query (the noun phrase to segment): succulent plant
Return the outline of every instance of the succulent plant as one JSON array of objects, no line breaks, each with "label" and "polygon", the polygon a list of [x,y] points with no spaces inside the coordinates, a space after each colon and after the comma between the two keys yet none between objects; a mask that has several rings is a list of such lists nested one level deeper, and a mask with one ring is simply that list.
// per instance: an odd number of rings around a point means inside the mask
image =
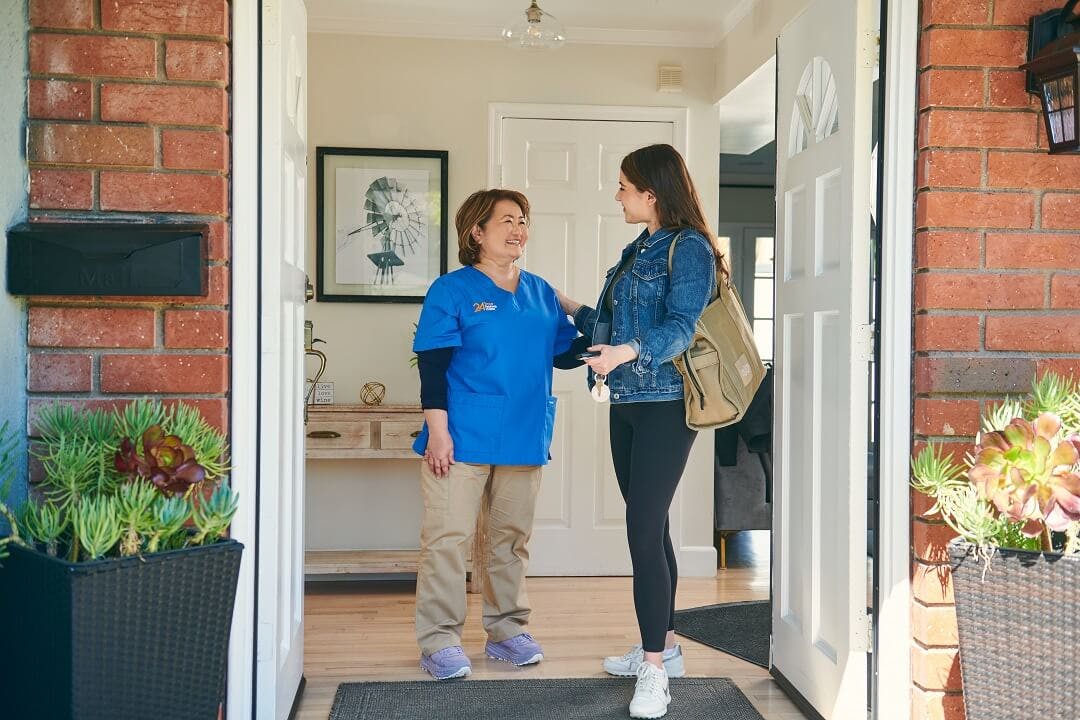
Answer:
[{"label": "succulent plant", "polygon": [[7,503],[9,495],[16,477],[16,441],[6,419],[0,426],[0,517],[7,522],[10,528],[9,534],[0,538],[0,559],[6,556],[6,546],[12,543],[19,544],[24,544],[19,532],[16,516]]},{"label": "succulent plant", "polygon": [[193,521],[198,530],[196,538],[202,541],[215,542],[224,536],[238,508],[238,496],[227,486],[222,485],[217,487],[213,494],[208,498],[203,499],[195,504],[193,515]]},{"label": "succulent plant", "polygon": [[926,515],[938,514],[959,536],[982,548],[1004,547],[1048,551],[1059,549],[1068,554],[1080,554],[1080,384],[1049,373],[1033,381],[1032,391],[1025,399],[1010,398],[987,409],[982,421],[982,429],[964,465],[954,461],[932,442],[912,459],[912,488],[936,501]]},{"label": "succulent plant", "polygon": [[[7,538],[0,538],[0,552],[7,542],[35,545],[51,555],[63,556],[72,561],[142,554],[212,543],[225,536],[237,506],[236,495],[226,486],[227,443],[223,434],[208,424],[197,409],[182,403],[167,405],[158,399],[139,399],[114,412],[80,410],[57,403],[43,409],[36,422],[41,434],[32,452],[41,460],[45,478],[17,513],[7,513],[1,504],[0,513],[11,518],[12,532]],[[4,456],[3,430],[0,426],[0,466]]]},{"label": "succulent plant", "polygon": [[186,495],[190,489],[206,479],[206,469],[197,462],[194,450],[178,436],[165,434],[160,425],[154,425],[143,432],[141,439],[143,454],[139,455],[132,439],[124,438],[115,456],[115,469],[130,479],[140,478],[150,482],[166,495]]},{"label": "succulent plant", "polygon": [[1016,417],[1002,430],[982,434],[976,446],[976,456],[967,476],[982,498],[988,501],[1012,522],[1023,523],[1022,532],[1030,538],[1045,534],[1047,530],[1064,532],[1073,521],[1080,520],[1080,475],[1075,471],[1080,455],[1075,442],[1063,436],[1061,419],[1053,413],[1043,412],[1033,422]]}]

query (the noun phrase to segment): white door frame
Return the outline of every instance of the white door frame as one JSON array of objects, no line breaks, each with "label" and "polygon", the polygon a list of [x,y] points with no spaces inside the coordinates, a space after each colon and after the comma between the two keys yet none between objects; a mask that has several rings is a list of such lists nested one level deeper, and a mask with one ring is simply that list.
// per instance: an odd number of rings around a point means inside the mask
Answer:
[{"label": "white door frame", "polygon": [[230,409],[231,485],[239,493],[240,505],[231,527],[231,536],[244,544],[230,643],[226,699],[226,720],[254,718],[254,646],[256,599],[258,426],[259,422],[258,379],[259,348],[258,327],[261,303],[259,279],[260,185],[259,169],[261,138],[260,103],[260,44],[259,27],[262,4],[257,2],[232,2],[232,125],[231,132],[232,154],[231,180],[232,211],[230,267],[231,273],[231,348]]},{"label": "white door frame", "polygon": [[910,505],[909,474],[912,431],[912,284],[917,96],[918,0],[888,0],[882,62],[885,72],[883,92],[885,96],[883,153],[881,229],[882,241],[879,358],[880,388],[888,388],[888,398],[879,398],[879,490],[877,571],[880,589],[876,601],[877,614],[876,643],[872,660],[877,671],[873,692],[874,720],[907,720],[911,717],[910,540]]},{"label": "white door frame", "polygon": [[[502,186],[502,174],[499,160],[502,154],[502,120],[509,118],[591,121],[667,122],[673,125],[673,146],[686,157],[690,157],[688,126],[689,111],[688,107],[578,105],[568,104],[489,103],[489,129],[488,186],[495,187]],[[693,487],[693,481],[682,483],[677,537],[673,538],[679,552],[679,572],[681,576],[714,576],[717,568],[717,553],[711,542],[707,545],[687,544],[687,527],[699,528],[700,524],[688,516],[704,507],[711,511],[713,487],[711,471],[711,443],[694,443],[687,469],[705,468],[704,454],[709,454],[709,478],[705,488]],[[697,502],[691,503],[684,502],[688,492],[694,492]],[[700,497],[699,492],[707,492],[707,499]],[[712,528],[711,516],[707,524]]]},{"label": "white door frame", "polygon": [[[877,665],[890,671],[878,674],[875,697],[876,720],[907,720],[910,716],[909,458],[911,433],[911,296],[918,19],[918,0],[891,0],[888,5],[886,54],[884,176],[882,284],[881,384],[890,389],[890,402],[880,410],[880,534],[883,541],[878,558],[881,583],[877,637]],[[245,545],[230,643],[227,694],[227,719],[232,720],[252,718],[255,593],[256,516],[258,399],[256,374],[248,371],[258,365],[257,321],[259,314],[258,274],[259,136],[259,3],[232,3],[232,116],[231,317],[232,367],[230,393],[230,440],[233,462],[231,481],[242,500],[230,534]],[[685,108],[637,108],[563,105],[493,104],[489,110],[489,157],[496,157],[498,130],[501,118],[528,111],[530,117],[564,117],[572,110],[574,119],[673,120],[680,149],[686,152],[687,112]],[[489,183],[495,184],[497,169],[489,162]]]},{"label": "white door frame", "polygon": [[515,118],[565,120],[672,122],[674,126],[674,147],[686,157],[690,150],[688,143],[688,107],[613,106],[557,104],[506,103],[489,103],[489,144],[488,185],[494,187],[501,185],[498,160],[501,156],[502,120],[506,118]]}]

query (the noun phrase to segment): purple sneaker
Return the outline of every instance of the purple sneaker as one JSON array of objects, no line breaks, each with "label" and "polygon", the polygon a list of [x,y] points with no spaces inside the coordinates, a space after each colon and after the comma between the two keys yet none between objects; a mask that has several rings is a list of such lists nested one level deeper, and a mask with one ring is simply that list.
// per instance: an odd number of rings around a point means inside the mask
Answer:
[{"label": "purple sneaker", "polygon": [[430,655],[421,655],[420,666],[436,680],[444,680],[465,677],[471,674],[471,665],[461,646],[451,646],[435,652]]},{"label": "purple sneaker", "polygon": [[486,644],[485,651],[488,657],[497,660],[510,663],[516,666],[522,666],[537,663],[543,659],[542,648],[529,633],[522,633],[506,640],[496,643],[489,640]]}]

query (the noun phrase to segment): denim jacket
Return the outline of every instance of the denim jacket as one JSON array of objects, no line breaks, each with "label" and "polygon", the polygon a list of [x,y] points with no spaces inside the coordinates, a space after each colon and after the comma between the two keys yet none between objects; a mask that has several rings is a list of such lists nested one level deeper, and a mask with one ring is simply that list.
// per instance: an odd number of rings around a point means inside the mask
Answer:
[{"label": "denim jacket", "polygon": [[[630,344],[638,350],[638,358],[614,369],[607,378],[612,403],[678,400],[684,396],[682,378],[671,361],[687,349],[693,336],[695,324],[715,291],[716,276],[714,251],[708,239],[695,230],[685,230],[679,235],[679,228],[661,228],[651,235],[646,231],[624,249],[620,259],[608,272],[596,308],[584,305],[575,312],[573,319],[578,331],[598,342],[605,342],[604,337],[592,338],[598,323],[611,322],[610,345]],[[636,254],[632,267],[615,281],[612,291],[612,317],[600,306],[617,269],[630,254]],[[679,236],[672,262],[674,273],[669,273],[668,254],[671,242]],[[595,383],[591,369],[588,375],[589,388]]]}]

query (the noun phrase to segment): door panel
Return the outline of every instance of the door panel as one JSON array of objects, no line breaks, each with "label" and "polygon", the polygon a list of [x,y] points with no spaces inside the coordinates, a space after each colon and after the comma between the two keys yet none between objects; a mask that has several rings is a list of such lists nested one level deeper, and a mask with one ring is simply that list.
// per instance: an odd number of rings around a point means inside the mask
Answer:
[{"label": "door panel", "polygon": [[778,45],[777,170],[776,406],[774,434],[780,460],[774,478],[773,666],[823,717],[847,720],[866,716],[868,630],[866,619],[866,478],[868,355],[862,341],[868,329],[869,249],[866,220],[870,205],[870,136],[872,105],[872,4],[864,0],[817,0],[781,33]]},{"label": "door panel", "polygon": [[[620,161],[630,150],[653,143],[673,143],[674,125],[666,122],[621,122],[526,119],[503,119],[500,161],[504,186],[525,192],[532,207],[532,227],[523,265],[575,299],[592,304],[599,294],[605,271],[617,260],[623,247],[641,230],[625,223],[615,199]],[[595,403],[585,390],[584,369],[555,372],[553,388],[559,403],[550,465],[545,467],[530,550],[530,573],[537,575],[591,575],[630,574],[631,568],[625,537],[625,507],[618,489],[610,456],[607,428],[609,405]],[[677,524],[679,502],[678,495],[670,515]]]},{"label": "door panel", "polygon": [[302,0],[267,0],[262,3],[263,21],[262,43],[263,193],[262,235],[259,402],[260,406],[258,603],[255,717],[261,720],[283,720],[288,717],[301,679],[303,663],[303,540],[304,466],[303,399],[304,232],[307,182],[306,105],[306,10]]}]

